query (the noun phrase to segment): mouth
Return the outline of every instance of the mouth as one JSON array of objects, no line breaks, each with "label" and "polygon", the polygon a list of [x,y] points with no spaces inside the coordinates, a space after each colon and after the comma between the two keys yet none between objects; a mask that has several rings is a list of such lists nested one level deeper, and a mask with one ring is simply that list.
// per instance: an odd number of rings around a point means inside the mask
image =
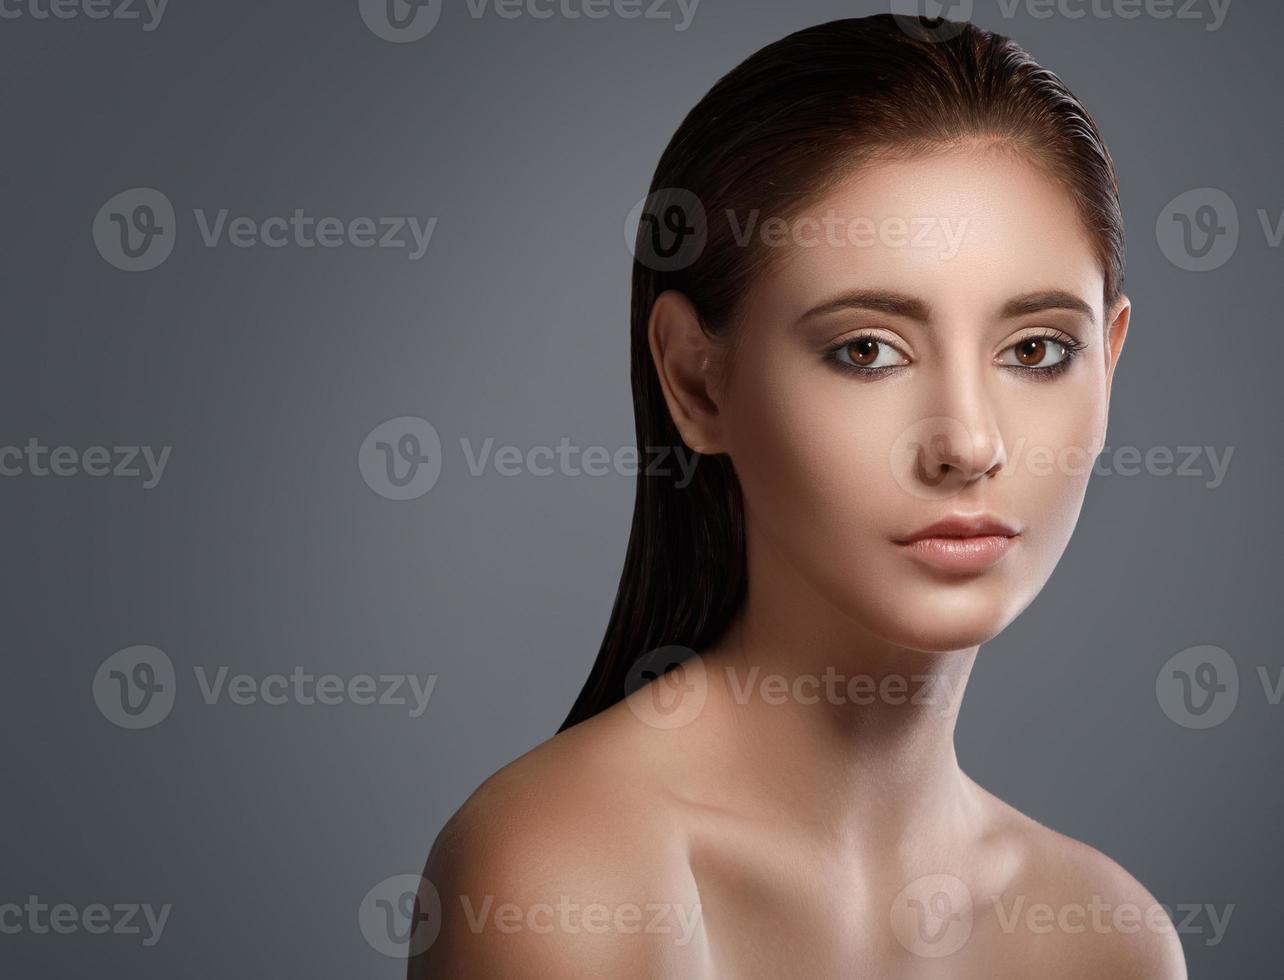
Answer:
[{"label": "mouth", "polygon": [[955,515],[929,525],[895,542],[907,555],[932,568],[953,574],[975,574],[997,565],[1018,541],[1021,534],[1010,523],[988,514],[978,515]]}]

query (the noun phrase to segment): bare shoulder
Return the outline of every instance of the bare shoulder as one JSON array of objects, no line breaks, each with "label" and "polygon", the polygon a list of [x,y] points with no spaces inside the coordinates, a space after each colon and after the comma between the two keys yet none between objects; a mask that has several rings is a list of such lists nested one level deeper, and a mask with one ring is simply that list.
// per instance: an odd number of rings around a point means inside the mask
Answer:
[{"label": "bare shoulder", "polygon": [[427,949],[413,959],[409,977],[580,976],[641,977],[684,973],[700,944],[699,904],[686,860],[684,839],[658,786],[649,779],[629,739],[636,726],[618,726],[607,712],[545,742],[488,778],[442,828],[430,853],[424,875],[440,904],[440,926]]},{"label": "bare shoulder", "polygon": [[1029,961],[1057,977],[1109,976],[1118,980],[1186,980],[1187,974],[1180,938],[1167,911],[1142,883],[1110,856],[1087,844],[1055,831],[991,796],[997,807],[996,836],[1006,838],[1008,852],[1014,855],[1013,871],[1002,894],[986,896],[994,928],[1019,940],[1015,945],[1029,953]]}]

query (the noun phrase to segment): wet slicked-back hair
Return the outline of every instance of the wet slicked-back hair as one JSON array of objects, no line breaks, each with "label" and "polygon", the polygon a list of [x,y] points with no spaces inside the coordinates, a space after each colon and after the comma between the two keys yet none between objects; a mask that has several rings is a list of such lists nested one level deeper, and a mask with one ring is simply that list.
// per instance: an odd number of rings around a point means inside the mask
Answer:
[{"label": "wet slicked-back hair", "polygon": [[[647,210],[657,213],[672,188],[699,202],[705,214],[794,215],[863,164],[987,142],[1002,144],[1041,167],[1069,191],[1104,273],[1103,312],[1123,294],[1124,234],[1114,164],[1092,117],[1062,82],[1009,39],[965,23],[883,14],[828,22],[796,32],[756,52],[720,79],[684,119],[657,163]],[[570,727],[624,698],[640,657],[658,648],[675,645],[699,650],[717,640],[745,598],[744,506],[738,481],[727,456],[700,456],[688,486],[640,467],[630,538],[619,588],[597,659],[562,728]],[[691,299],[706,333],[723,337],[733,325],[738,303],[771,256],[765,247],[738,243],[731,222],[707,221],[703,248],[692,261],[667,270],[662,262],[646,261],[651,224],[640,222],[632,272],[631,359],[638,450],[684,445],[666,406],[648,342],[648,322],[655,299],[666,290],[678,290]]]}]

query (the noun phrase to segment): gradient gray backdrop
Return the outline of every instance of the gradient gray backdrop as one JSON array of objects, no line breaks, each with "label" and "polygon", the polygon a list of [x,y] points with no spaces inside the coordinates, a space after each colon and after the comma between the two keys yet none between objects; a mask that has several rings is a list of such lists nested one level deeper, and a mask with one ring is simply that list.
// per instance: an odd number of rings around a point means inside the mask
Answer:
[{"label": "gradient gray backdrop", "polygon": [[[278,4],[171,0],[157,29],[119,19],[0,18],[3,369],[0,444],[173,446],[162,481],[23,475],[3,478],[5,647],[1,901],[173,903],[161,942],[146,949],[135,935],[0,935],[0,972],[13,977],[401,977],[404,964],[373,949],[358,924],[362,897],[387,876],[417,873],[441,824],[484,777],[556,730],[592,663],[617,585],[633,498],[632,476],[471,476],[459,443],[628,447],[633,437],[627,356],[628,273],[625,222],[679,120],[716,79],[756,49],[808,24],[887,10],[887,3],[703,0],[686,31],[667,19],[470,16],[465,0],[447,0],[431,35],[393,44],[366,27],[355,0]],[[1280,318],[1284,257],[1258,220],[1281,215],[1280,5],[1233,0],[1219,31],[1202,1],[1196,19],[1050,14],[978,0],[972,20],[1015,39],[1067,81],[1098,119],[1121,173],[1134,318],[1113,393],[1109,446],[1234,448],[1226,478],[1112,474],[1093,477],[1077,532],[1044,594],[980,656],[957,730],[964,769],[1018,809],[1115,857],[1165,903],[1235,906],[1223,941],[1183,936],[1193,978],[1278,977],[1283,708],[1265,694],[1256,669],[1280,670]],[[205,246],[192,211],[232,215],[436,216],[432,243],[419,261],[396,249]],[[194,667],[238,673],[437,674],[428,711],[413,719],[405,706],[205,703]],[[136,186],[161,190],[179,212],[175,251],[152,271],[120,272],[97,251],[90,227],[111,196]],[[400,415],[428,419],[443,439],[443,471],[431,491],[408,502],[385,499],[363,480],[357,452],[377,424]],[[133,732],[111,723],[93,697],[94,672],[114,652],[139,643],[162,648],[177,669],[177,703],[161,723]],[[1239,667],[1239,701],[1225,722],[1203,731],[1174,722],[1156,694],[1156,676],[1174,654],[1201,643],[1225,648]],[[1193,188],[1221,189],[1238,206],[1239,244],[1219,268],[1196,273],[1166,255],[1155,229],[1170,201]]]}]

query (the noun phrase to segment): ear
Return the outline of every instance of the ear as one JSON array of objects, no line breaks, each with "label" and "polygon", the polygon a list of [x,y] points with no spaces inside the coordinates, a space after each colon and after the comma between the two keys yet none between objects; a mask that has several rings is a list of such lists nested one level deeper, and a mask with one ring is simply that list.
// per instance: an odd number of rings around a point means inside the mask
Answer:
[{"label": "ear", "polygon": [[[1125,341],[1130,320],[1131,306],[1129,298],[1125,295],[1120,298],[1108,314],[1109,318],[1105,330],[1106,352],[1106,381],[1107,385],[1105,413],[1108,425],[1108,416],[1113,377]],[[1099,450],[1104,448],[1106,425],[1102,426],[1102,445]]]},{"label": "ear", "polygon": [[1107,361],[1107,394],[1108,396],[1115,368],[1124,344],[1130,319],[1131,305],[1128,296],[1121,296],[1115,305],[1114,313],[1106,327]]},{"label": "ear", "polygon": [[707,455],[722,452],[721,421],[717,401],[717,388],[723,364],[723,348],[703,330],[695,307],[685,294],[674,290],[665,290],[654,302],[648,324],[648,341],[668,409],[686,445],[694,451]]}]

